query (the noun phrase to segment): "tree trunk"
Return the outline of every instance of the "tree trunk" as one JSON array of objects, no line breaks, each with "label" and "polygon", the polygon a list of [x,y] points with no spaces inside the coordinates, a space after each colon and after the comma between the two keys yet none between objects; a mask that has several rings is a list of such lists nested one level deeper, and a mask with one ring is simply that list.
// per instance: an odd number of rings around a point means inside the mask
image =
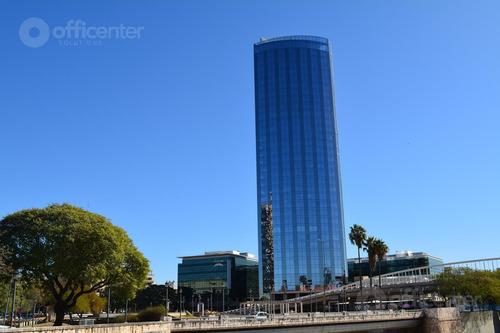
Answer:
[{"label": "tree trunk", "polygon": [[54,326],[62,326],[64,318],[65,310],[61,305],[56,304],[55,308],[54,306],[54,311],[56,315],[56,320],[55,318]]},{"label": "tree trunk", "polygon": [[360,286],[360,290],[362,290],[362,268],[360,256],[360,247],[358,247],[358,258],[359,268],[359,272],[360,276],[359,274],[360,280],[359,278]]},{"label": "tree trunk", "polygon": [[379,268],[378,274],[379,276],[379,288],[382,288],[381,281],[381,262],[379,259],[379,266],[378,264]]}]

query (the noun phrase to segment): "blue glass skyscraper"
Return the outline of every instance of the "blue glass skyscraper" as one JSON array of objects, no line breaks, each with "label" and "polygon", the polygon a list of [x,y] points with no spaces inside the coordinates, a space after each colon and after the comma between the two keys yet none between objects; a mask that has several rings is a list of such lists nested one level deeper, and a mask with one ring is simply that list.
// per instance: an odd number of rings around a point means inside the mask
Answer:
[{"label": "blue glass skyscraper", "polygon": [[329,41],[325,38],[308,36],[289,36],[262,40],[254,45],[255,97],[259,243],[260,292],[267,293],[274,290],[298,290],[302,284],[312,283],[313,288],[333,284],[347,274],[345,246],[345,234],[339,154],[331,48]]}]

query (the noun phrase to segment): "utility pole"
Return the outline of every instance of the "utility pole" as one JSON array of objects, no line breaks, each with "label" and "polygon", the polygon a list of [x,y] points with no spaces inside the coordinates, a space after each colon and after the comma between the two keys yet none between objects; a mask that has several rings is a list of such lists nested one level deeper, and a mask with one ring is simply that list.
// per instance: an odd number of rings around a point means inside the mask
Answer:
[{"label": "utility pole", "polygon": [[323,310],[325,316],[326,314],[325,304],[326,300],[326,268],[325,270],[326,262],[325,249],[324,240],[322,239],[318,239],[318,242],[321,242],[322,246],[323,254],[323,289],[324,293],[323,298]]}]

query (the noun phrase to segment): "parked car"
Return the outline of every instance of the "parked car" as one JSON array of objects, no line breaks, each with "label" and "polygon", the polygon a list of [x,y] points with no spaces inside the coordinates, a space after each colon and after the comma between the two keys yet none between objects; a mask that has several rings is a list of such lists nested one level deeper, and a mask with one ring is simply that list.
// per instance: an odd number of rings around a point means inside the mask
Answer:
[{"label": "parked car", "polygon": [[269,318],[269,314],[265,312],[254,312],[252,313],[245,318],[248,319],[256,319],[258,320],[267,319]]}]

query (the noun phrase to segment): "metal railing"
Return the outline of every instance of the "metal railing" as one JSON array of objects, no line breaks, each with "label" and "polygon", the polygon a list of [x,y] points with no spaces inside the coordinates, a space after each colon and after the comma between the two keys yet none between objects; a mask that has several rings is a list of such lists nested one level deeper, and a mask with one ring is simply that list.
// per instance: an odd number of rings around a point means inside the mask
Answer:
[{"label": "metal railing", "polygon": [[[500,268],[500,257],[492,258],[464,261],[425,266],[380,275],[381,286],[397,286],[427,283],[431,283],[435,280],[437,275],[448,269],[459,268],[463,267],[475,270],[489,270],[494,271]],[[330,289],[323,293],[323,291],[281,301],[272,301],[276,305],[282,303],[291,303],[308,302],[320,297],[333,295],[360,289],[360,281],[357,281],[343,286]],[[375,276],[371,278],[374,286],[378,286],[379,282],[379,276]],[[361,282],[364,288],[370,287],[370,280],[366,279]],[[262,304],[269,304],[269,301],[262,301],[258,302],[252,302],[257,305]]]}]

